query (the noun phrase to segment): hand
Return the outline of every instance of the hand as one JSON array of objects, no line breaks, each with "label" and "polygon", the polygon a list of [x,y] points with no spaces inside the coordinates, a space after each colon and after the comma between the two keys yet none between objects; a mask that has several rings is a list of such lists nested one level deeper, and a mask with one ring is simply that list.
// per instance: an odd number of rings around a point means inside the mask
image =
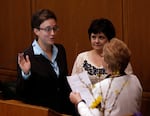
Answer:
[{"label": "hand", "polygon": [[18,56],[18,63],[20,67],[25,74],[28,74],[30,70],[31,66],[30,59],[29,61],[29,57],[27,54],[24,58],[24,53],[19,53]]},{"label": "hand", "polygon": [[77,104],[82,100],[82,99],[79,92],[71,92],[69,97],[71,102],[76,105]]}]

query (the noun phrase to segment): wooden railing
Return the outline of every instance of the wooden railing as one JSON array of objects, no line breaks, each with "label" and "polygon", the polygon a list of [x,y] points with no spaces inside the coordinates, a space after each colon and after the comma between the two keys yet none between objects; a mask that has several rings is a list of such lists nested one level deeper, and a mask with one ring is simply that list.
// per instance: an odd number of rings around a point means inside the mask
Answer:
[{"label": "wooden railing", "polygon": [[0,100],[0,116],[68,116],[64,114],[60,114],[48,108],[47,108],[41,106],[37,106],[23,103],[23,102],[16,100]]}]

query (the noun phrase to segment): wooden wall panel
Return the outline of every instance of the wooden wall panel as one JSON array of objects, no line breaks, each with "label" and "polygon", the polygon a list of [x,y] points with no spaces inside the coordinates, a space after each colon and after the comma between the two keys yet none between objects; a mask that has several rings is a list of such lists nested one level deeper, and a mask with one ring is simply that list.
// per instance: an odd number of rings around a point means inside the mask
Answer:
[{"label": "wooden wall panel", "polygon": [[150,56],[149,52],[150,48],[150,22],[149,24],[150,18],[149,11],[150,1],[148,0],[144,0],[146,1],[142,2],[138,0],[124,0],[123,7],[123,20],[124,18],[123,25],[124,32],[123,35],[125,41],[126,41],[130,48],[132,52],[132,64],[135,74],[138,75],[139,78],[142,84],[144,92],[143,94],[143,98],[142,111],[144,116],[149,116],[150,114],[149,107],[150,109],[150,88],[149,84],[150,80],[150,60],[149,62]]},{"label": "wooden wall panel", "polygon": [[69,72],[71,72],[73,63],[76,57],[79,52],[91,49],[87,33],[88,27],[91,21],[96,18],[104,17],[108,18],[112,21],[116,28],[117,36],[125,41],[129,46],[132,52],[132,64],[134,71],[139,77],[144,89],[142,109],[144,116],[150,115],[148,109],[150,106],[150,88],[149,84],[150,80],[150,72],[149,74],[150,64],[149,60],[150,58],[149,52],[150,46],[150,26],[149,19],[150,21],[149,8],[150,4],[149,0],[142,2],[138,0],[112,0],[114,1],[106,0],[64,0],[60,1],[52,0],[16,0],[11,0],[9,1],[1,1],[0,10],[1,17],[0,22],[0,36],[1,34],[0,43],[0,50],[1,54],[0,61],[0,80],[11,80],[15,79],[16,75],[16,63],[17,53],[22,51],[29,46],[33,39],[32,33],[30,25],[31,14],[36,10],[40,8],[48,8],[52,10],[56,13],[58,20],[58,25],[60,26],[60,30],[57,35],[56,42],[62,43],[66,48],[69,67]]},{"label": "wooden wall panel", "polygon": [[106,0],[67,0],[59,1],[59,2],[55,0],[39,0],[37,1],[35,0],[34,5],[34,11],[35,9],[44,8],[48,8],[52,10],[56,13],[58,19],[58,23],[60,27],[60,31],[58,33],[57,39],[56,41],[63,44],[65,46],[67,53],[69,69],[69,72],[71,72],[73,63],[75,59],[75,58],[79,52],[91,49],[91,47],[88,39],[88,35],[87,31],[90,24],[93,19],[103,17],[109,18],[113,22],[115,26],[117,31],[117,35],[120,36],[122,35],[122,27],[121,29],[122,21],[122,9],[121,11],[122,5],[122,1],[118,0],[112,0],[114,1]]},{"label": "wooden wall panel", "polygon": [[30,23],[31,11],[30,0],[21,1],[19,0],[12,0],[8,1],[1,1],[0,10],[1,17],[0,22],[0,36],[1,34],[0,43],[0,50],[1,54],[0,61],[0,76],[1,80],[4,76],[4,78],[8,76],[13,77],[15,78],[16,76],[15,71],[16,73],[16,63],[17,53],[22,51],[27,47],[31,40],[31,34]]}]

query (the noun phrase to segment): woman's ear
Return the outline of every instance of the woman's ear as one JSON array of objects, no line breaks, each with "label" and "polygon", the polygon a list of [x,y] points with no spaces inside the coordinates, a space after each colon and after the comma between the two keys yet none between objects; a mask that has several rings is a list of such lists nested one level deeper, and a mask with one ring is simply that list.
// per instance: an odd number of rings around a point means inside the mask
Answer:
[{"label": "woman's ear", "polygon": [[39,30],[37,28],[33,28],[35,29],[33,30],[36,36],[40,35],[39,34]]}]

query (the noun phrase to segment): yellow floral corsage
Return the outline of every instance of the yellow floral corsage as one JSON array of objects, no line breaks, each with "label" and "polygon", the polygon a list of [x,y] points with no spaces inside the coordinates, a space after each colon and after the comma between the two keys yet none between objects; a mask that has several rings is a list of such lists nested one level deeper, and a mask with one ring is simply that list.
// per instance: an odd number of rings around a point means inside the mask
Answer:
[{"label": "yellow floral corsage", "polygon": [[97,107],[101,102],[102,100],[102,96],[98,96],[92,103],[90,107],[91,109],[92,107],[92,109]]}]

